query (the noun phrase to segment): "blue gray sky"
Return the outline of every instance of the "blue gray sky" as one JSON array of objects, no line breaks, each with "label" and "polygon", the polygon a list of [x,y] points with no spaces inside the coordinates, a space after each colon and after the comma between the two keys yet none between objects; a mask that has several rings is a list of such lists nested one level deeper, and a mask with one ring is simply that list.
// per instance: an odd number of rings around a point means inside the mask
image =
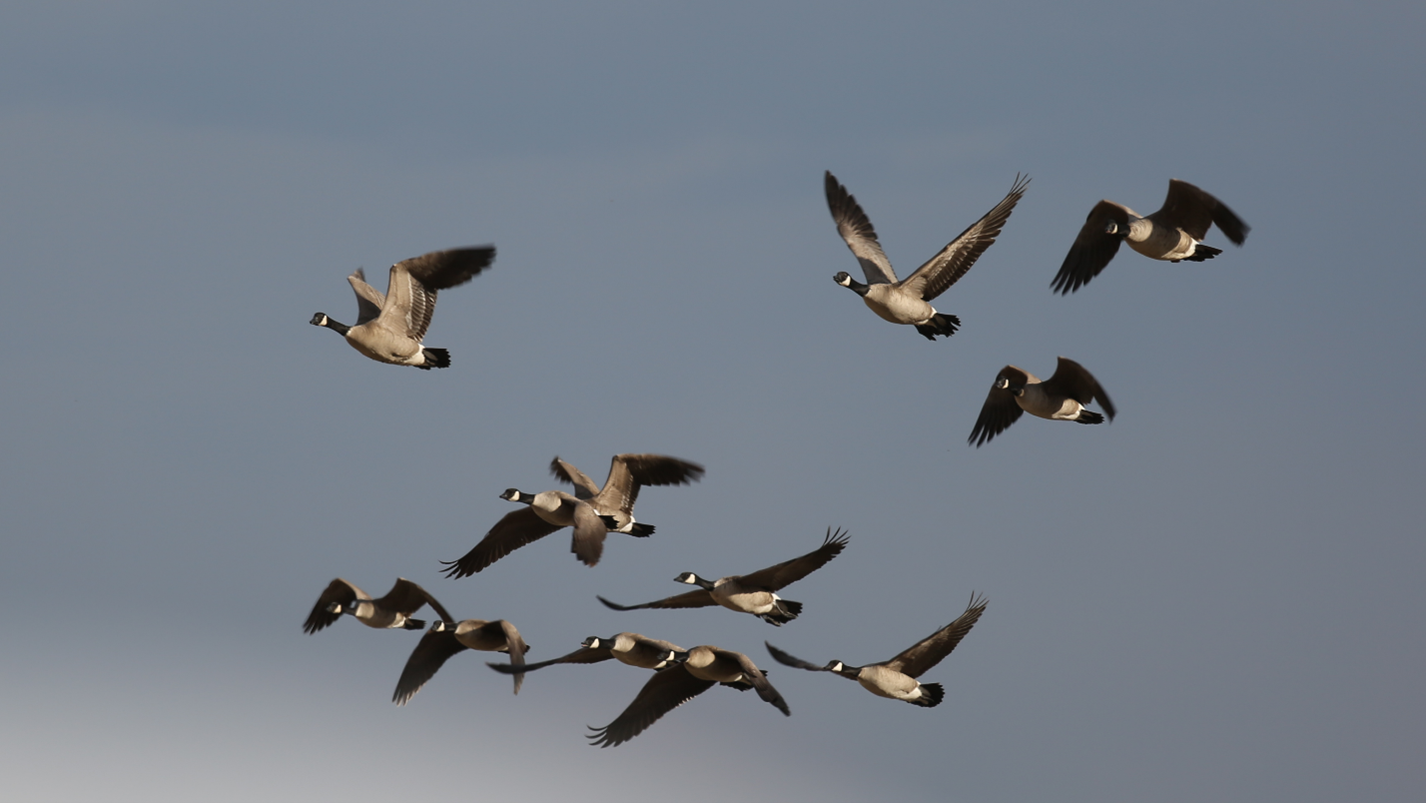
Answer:
[{"label": "blue gray sky", "polygon": [[[7,271],[0,477],[6,723],[0,727],[0,792],[30,800],[296,800],[450,796],[704,801],[729,782],[761,799],[1415,801],[1426,783],[1424,425],[1421,231],[1426,13],[1419,4],[1024,2],[969,7],[935,3],[512,4],[10,3],[0,15],[0,246]],[[417,633],[371,631],[349,620],[309,637],[300,623],[326,583],[340,575],[379,595],[400,575],[427,586],[456,616],[514,621],[540,661],[621,630],[745,651],[767,669],[793,715],[717,687],[618,748],[589,748],[583,730],[617,717],[647,676],[623,665],[547,668],[515,695],[477,654],[458,655],[403,709],[388,700]],[[701,484],[643,492],[637,515],[659,528],[647,542],[612,536],[599,567],[578,565],[559,533],[459,582],[438,573],[511,508],[499,492],[555,488],[546,466],[558,454],[600,480],[616,452],[663,452],[707,465]],[[936,304],[964,322],[958,335],[932,343],[878,319],[830,276],[854,268],[821,196],[825,169],[857,195],[903,275],[996,203],[1021,171],[1034,179],[999,240]],[[360,265],[383,287],[388,264],[428,251],[491,241],[500,249],[494,268],[442,297],[427,343],[451,350],[454,367],[432,373],[378,364],[307,323],[314,311],[356,317],[345,275]],[[1088,210],[1102,197],[1156,210],[1172,177],[1214,192],[1253,227],[1246,245],[1201,265],[1155,263],[1125,251],[1087,289],[1060,298],[1048,286]],[[841,557],[784,593],[807,607],[782,629],[725,610],[611,612],[594,597],[640,602],[679,592],[676,573],[741,574],[814,549],[830,525],[852,533]],[[1120,411],[1113,424],[1084,428],[1026,418],[980,450],[965,442],[996,372],[1008,362],[1046,376],[1063,354],[1096,374]],[[989,596],[987,613],[953,655],[922,678],[946,686],[946,703],[928,710],[874,697],[846,680],[774,665],[762,640],[813,661],[882,661],[959,615],[973,591]]]}]

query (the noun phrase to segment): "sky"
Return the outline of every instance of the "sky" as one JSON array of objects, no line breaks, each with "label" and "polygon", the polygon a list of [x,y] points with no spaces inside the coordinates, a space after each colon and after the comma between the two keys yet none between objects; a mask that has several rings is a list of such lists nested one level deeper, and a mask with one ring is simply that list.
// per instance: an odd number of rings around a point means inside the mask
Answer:
[{"label": "sky", "polygon": [[[1062,3],[1014,0],[990,5],[797,3],[9,3],[0,14],[0,249],[6,269],[0,475],[3,723],[0,727],[0,797],[52,801],[226,801],[578,795],[588,801],[718,800],[728,786],[766,800],[1419,800],[1426,743],[1426,461],[1421,256],[1426,9],[1418,3]],[[457,617],[513,621],[540,661],[621,631],[747,652],[791,706],[788,718],[750,695],[715,687],[617,748],[589,747],[584,729],[612,721],[648,676],[615,662],[532,673],[517,697],[483,652],[458,655],[404,708],[389,696],[419,633],[369,630],[348,619],[312,636],[300,624],[335,576],[380,596],[400,576],[422,584]],[[612,535],[598,567],[579,565],[558,532],[461,581],[439,573],[512,508],[499,492],[557,488],[546,467],[557,454],[601,482],[613,453],[665,453],[707,466],[701,483],[643,491],[635,514],[659,529],[646,541]],[[1033,179],[998,241],[935,304],[963,327],[935,343],[879,319],[830,277],[857,267],[832,225],[821,187],[829,169],[857,196],[903,276],[1002,199],[1019,172]],[[426,343],[451,350],[452,368],[428,372],[374,363],[308,322],[314,312],[356,318],[346,274],[361,266],[384,289],[386,265],[433,250],[490,243],[499,249],[493,268],[441,297]],[[1152,262],[1125,249],[1091,285],[1065,298],[1048,287],[1088,211],[1102,197],[1152,212],[1175,177],[1216,194],[1252,227],[1247,241],[1202,264]],[[829,526],[851,533],[840,557],[782,593],[805,611],[780,629],[724,609],[614,612],[594,596],[632,604],[682,592],[677,573],[742,574],[816,549]],[[1047,377],[1060,354],[1086,365],[1115,402],[1115,421],[1087,428],[1026,417],[979,450],[965,443],[996,373],[1008,362]],[[844,679],[774,664],[762,641],[816,663],[884,661],[955,618],[975,591],[990,603],[954,654],[920,678],[945,685],[945,703],[930,710],[876,697]]]}]

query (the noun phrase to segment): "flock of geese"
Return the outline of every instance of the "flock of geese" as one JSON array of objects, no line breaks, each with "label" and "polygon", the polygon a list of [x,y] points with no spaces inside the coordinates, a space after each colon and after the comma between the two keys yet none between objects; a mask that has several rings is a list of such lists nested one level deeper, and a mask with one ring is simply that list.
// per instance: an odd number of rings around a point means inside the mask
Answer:
[{"label": "flock of geese", "polygon": [[[488,662],[492,670],[512,676],[516,695],[527,673],[556,664],[589,664],[613,660],[653,672],[632,702],[607,726],[591,729],[590,744],[609,748],[635,738],[665,714],[716,685],[749,691],[788,716],[787,702],[748,655],[706,644],[690,649],[632,632],[585,639],[577,650],[543,662],[526,663],[527,646],[517,628],[506,620],[456,619],[422,586],[401,577],[383,597],[375,598],[340,577],[328,583],[302,626],[305,633],[316,633],[348,614],[369,628],[425,630],[397,681],[392,701],[404,706],[452,656],[466,650],[507,653],[508,663]],[[555,456],[549,467],[553,476],[574,489],[529,493],[510,487],[500,497],[521,506],[501,518],[467,554],[443,563],[448,579],[477,574],[512,552],[567,527],[571,529],[571,552],[588,567],[599,563],[610,531],[644,539],[655,532],[654,526],[636,520],[632,512],[642,486],[685,486],[703,477],[702,465],[659,454],[618,454],[602,487],[570,463]],[[926,339],[953,335],[961,325],[956,315],[937,311],[930,303],[964,275],[998,236],[1030,182],[1020,175],[1000,202],[905,279],[898,279],[864,210],[830,171],[823,180],[827,203],[839,234],[860,264],[865,284],[840,271],[833,280],[856,293],[877,316],[892,323],[911,326]],[[347,278],[358,300],[358,321],[349,327],[318,311],[310,323],[336,331],[356,350],[372,360],[426,370],[451,366],[449,351],[423,345],[439,291],[463,285],[494,263],[493,245],[427,253],[392,265],[385,295],[368,284],[360,268]],[[1173,262],[1210,260],[1222,250],[1202,243],[1213,225],[1237,246],[1244,242],[1249,229],[1224,203],[1194,185],[1174,179],[1162,208],[1142,218],[1127,206],[1103,199],[1092,209],[1050,286],[1060,294],[1075,292],[1099,275],[1124,243],[1148,258]],[[1078,362],[1061,356],[1049,380],[1009,364],[998,373],[967,441],[978,449],[1027,413],[1042,418],[1096,425],[1115,416],[1115,407],[1096,378]],[[711,580],[689,571],[674,579],[696,589],[632,606],[597,597],[605,606],[620,611],[720,606],[779,627],[800,617],[803,606],[776,593],[834,560],[850,542],[846,533],[829,528],[821,545],[810,552],[757,571]],[[891,658],[854,667],[836,659],[819,666],[764,642],[772,659],[786,666],[848,677],[875,695],[932,708],[945,698],[942,685],[917,680],[950,654],[980,618],[988,601],[974,593],[961,616]],[[427,605],[438,618],[429,625],[412,615]],[[1104,414],[1087,409],[1096,402]]]}]

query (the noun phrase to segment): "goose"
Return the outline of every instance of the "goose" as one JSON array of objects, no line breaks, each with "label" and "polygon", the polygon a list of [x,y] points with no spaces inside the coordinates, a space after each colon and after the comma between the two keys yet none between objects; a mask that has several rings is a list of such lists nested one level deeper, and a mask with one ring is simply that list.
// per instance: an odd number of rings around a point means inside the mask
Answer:
[{"label": "goose", "polygon": [[855,199],[828,170],[825,175],[825,191],[829,207],[839,233],[860,264],[868,284],[859,283],[843,270],[834,276],[835,282],[856,292],[868,307],[880,317],[893,323],[913,325],[917,331],[929,340],[954,334],[960,324],[958,316],[937,312],[929,303],[962,277],[994,241],[1023,194],[1030,178],[1018,176],[1005,198],[904,280],[898,280],[879,243],[873,226]]},{"label": "goose", "polygon": [[828,671],[859,682],[865,689],[878,696],[900,700],[923,707],[934,707],[943,701],[944,691],[940,683],[920,683],[916,679],[950,654],[979,619],[987,604],[986,598],[973,595],[968,607],[959,618],[889,660],[859,667],[849,666],[837,659],[820,666],[801,660],[765,642],[766,646],[773,658],[784,665],[814,671]]},{"label": "goose", "polygon": [[439,291],[464,284],[491,264],[496,252],[492,245],[433,252],[396,263],[390,269],[388,289],[384,295],[366,283],[363,270],[359,268],[347,278],[358,300],[358,319],[355,325],[347,326],[320,312],[316,312],[309,323],[337,331],[358,352],[376,361],[425,369],[449,367],[450,359],[447,349],[423,347],[422,341],[430,324]]},{"label": "goose", "polygon": [[1086,409],[1085,405],[1096,399],[1112,422],[1116,413],[1115,407],[1097,380],[1079,363],[1061,356],[1054,374],[1044,381],[1024,370],[1012,365],[1005,366],[1000,372],[987,397],[968,441],[977,448],[1005,430],[1025,412],[1045,419],[1073,421],[1084,424],[1098,424],[1104,422],[1104,415]]},{"label": "goose", "polygon": [[506,515],[465,555],[454,561],[442,561],[447,576],[453,578],[465,577],[482,570],[513,551],[567,526],[574,527],[570,550],[588,566],[595,566],[601,558],[606,533],[610,530],[644,538],[654,531],[654,526],[636,522],[631,512],[641,486],[683,485],[698,480],[705,473],[702,466],[672,457],[653,454],[620,454],[613,457],[609,476],[602,490],[576,468],[556,457],[551,465],[552,474],[575,485],[576,495],[554,490],[531,494],[511,487],[501,494],[501,498],[529,506]]},{"label": "goose", "polygon": [[335,623],[344,613],[352,615],[363,624],[377,629],[398,628],[417,630],[426,628],[424,620],[411,618],[411,614],[428,604],[443,621],[451,621],[451,617],[441,604],[420,586],[404,578],[399,578],[389,592],[381,598],[374,599],[358,587],[341,577],[330,582],[313,607],[303,626],[304,633],[313,634]]},{"label": "goose", "polygon": [[790,716],[790,709],[780,693],[768,682],[764,673],[744,654],[703,644],[687,652],[678,666],[655,673],[645,684],[635,698],[613,722],[601,728],[591,728],[587,737],[593,745],[601,747],[617,746],[637,736],[668,712],[719,684],[740,690],[756,689],[760,698],[777,708],[786,716]]},{"label": "goose", "polygon": [[585,639],[578,650],[559,657],[540,662],[523,664],[486,662],[492,669],[504,674],[522,675],[555,664],[582,664],[597,663],[613,659],[625,664],[641,668],[659,670],[675,666],[686,651],[670,642],[631,632],[622,632],[607,638],[592,636]]},{"label": "goose", "polygon": [[698,590],[643,604],[627,606],[617,604],[601,596],[596,597],[607,607],[622,611],[650,608],[692,608],[719,605],[734,611],[749,613],[775,626],[779,626],[798,617],[803,607],[801,603],[783,599],[774,592],[803,578],[826,564],[842,552],[849,539],[839,528],[835,533],[829,527],[823,544],[817,549],[800,557],[745,575],[733,575],[710,581],[692,572],[681,573],[674,581],[700,586]]},{"label": "goose", "polygon": [[[449,658],[465,650],[507,652],[513,665],[522,666],[528,648],[515,626],[504,620],[492,620],[467,619],[453,624],[437,620],[422,638],[409,657],[396,686],[392,700],[398,705],[404,705],[430,680]],[[514,676],[514,693],[518,695],[525,676],[521,673]]]},{"label": "goose", "polygon": [[1064,295],[1076,291],[1100,273],[1116,254],[1122,242],[1127,241],[1131,248],[1143,255],[1156,260],[1201,262],[1221,254],[1221,249],[1201,244],[1211,225],[1216,225],[1230,241],[1241,247],[1251,228],[1217,198],[1188,182],[1172,179],[1165,202],[1159,210],[1141,218],[1129,207],[1104,199],[1093,207],[1051,285],[1052,290]]}]

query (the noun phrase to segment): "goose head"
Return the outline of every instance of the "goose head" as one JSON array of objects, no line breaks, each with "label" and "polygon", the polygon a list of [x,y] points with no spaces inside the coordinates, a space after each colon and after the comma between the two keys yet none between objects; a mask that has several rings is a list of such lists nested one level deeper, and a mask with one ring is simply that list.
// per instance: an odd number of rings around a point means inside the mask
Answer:
[{"label": "goose head", "polygon": [[345,336],[350,327],[332,319],[326,314],[318,311],[309,322],[311,325],[329,328]]},{"label": "goose head", "polygon": [[685,572],[673,579],[677,582],[700,586],[706,590],[710,590],[714,587],[714,583],[691,572]]},{"label": "goose head", "polygon": [[514,488],[508,488],[499,497],[509,501],[529,504],[533,503],[534,495],[524,493]]},{"label": "goose head", "polygon": [[599,649],[603,647],[612,647],[615,637],[604,638],[593,636],[589,636],[580,645],[589,649]]},{"label": "goose head", "polygon": [[862,667],[854,667],[846,665],[840,660],[833,660],[827,664],[824,670],[849,678],[857,679]]},{"label": "goose head", "polygon": [[1025,389],[1023,385],[1012,385],[1009,379],[1004,377],[999,377],[994,384],[995,388],[1008,391],[1015,397],[1019,397],[1023,396]]},{"label": "goose head", "polygon": [[867,293],[868,286],[853,279],[849,273],[842,271],[834,275],[834,282],[841,286],[849,288],[858,294],[863,296]]}]

